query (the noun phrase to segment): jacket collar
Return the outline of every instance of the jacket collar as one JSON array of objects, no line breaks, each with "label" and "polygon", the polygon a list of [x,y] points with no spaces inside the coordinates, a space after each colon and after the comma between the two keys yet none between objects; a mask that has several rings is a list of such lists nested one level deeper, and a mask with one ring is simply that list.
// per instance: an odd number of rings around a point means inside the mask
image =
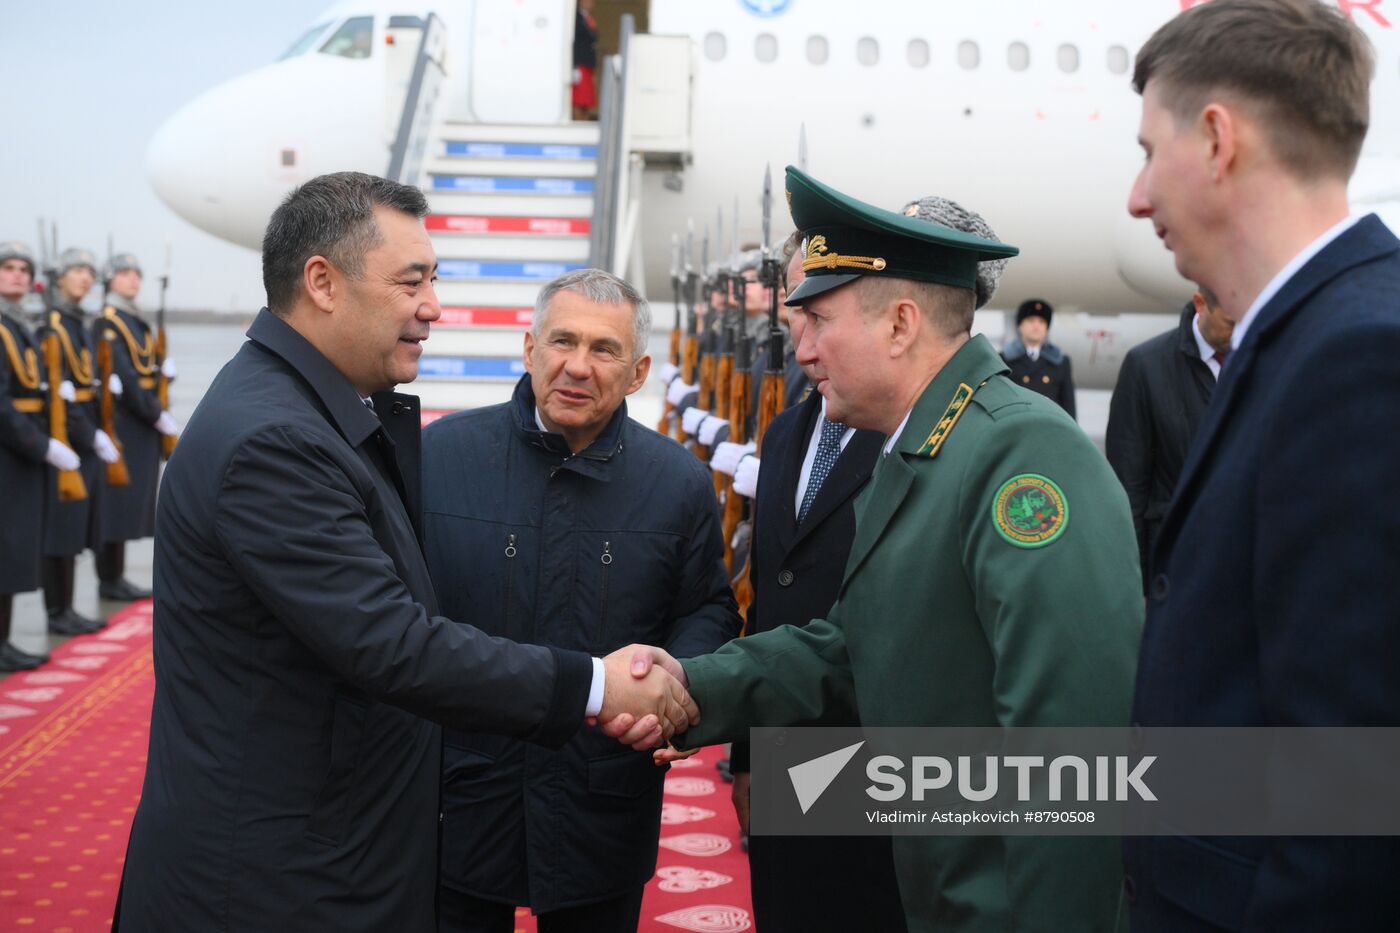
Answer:
[{"label": "jacket collar", "polygon": [[318,396],[338,430],[352,446],[357,446],[382,427],[379,418],[364,405],[357,391],[334,365],[295,329],[264,307],[246,333],[249,339],[282,359],[296,371]]},{"label": "jacket collar", "polygon": [[600,435],[585,449],[574,456],[562,435],[540,429],[536,419],[537,402],[533,393],[531,377],[527,372],[520,380],[514,390],[511,403],[516,427],[528,444],[572,462],[582,472],[600,479],[607,479],[599,469],[584,467],[579,461],[599,467],[608,462],[621,451],[623,427],[627,419],[627,406],[624,400]]},{"label": "jacket collar", "polygon": [[1196,316],[1195,306],[1193,302],[1187,302],[1179,317],[1177,332],[1177,347],[1180,352],[1193,359],[1200,360],[1200,349],[1196,340],[1192,324]]},{"label": "jacket collar", "polygon": [[[1001,356],[1008,362],[1027,357],[1028,353],[1019,335],[1013,334],[1003,345]],[[1040,357],[1052,364],[1058,365],[1065,359],[1063,350],[1047,339],[1042,345],[1040,351]]]},{"label": "jacket collar", "polygon": [[[986,381],[996,374],[1009,372],[1008,366],[983,335],[976,335],[967,341],[942,368],[917,401],[904,428],[891,452],[917,456],[945,416],[964,384],[973,394]],[[950,430],[943,436],[951,436]]]}]

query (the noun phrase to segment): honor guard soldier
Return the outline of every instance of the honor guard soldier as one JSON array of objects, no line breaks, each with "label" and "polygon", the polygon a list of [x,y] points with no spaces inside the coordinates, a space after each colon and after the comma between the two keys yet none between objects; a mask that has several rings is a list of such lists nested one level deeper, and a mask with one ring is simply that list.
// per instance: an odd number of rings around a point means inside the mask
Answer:
[{"label": "honor guard soldier", "polygon": [[[789,167],[787,184],[794,223],[807,235],[803,282],[786,298],[805,318],[796,352],[825,401],[827,420],[888,435],[856,510],[856,529],[837,600],[824,618],[750,635],[712,654],[679,662],[702,717],[679,741],[686,748],[743,738],[750,727],[817,723],[879,726],[1004,727],[1127,725],[1143,609],[1129,504],[1107,463],[1082,431],[1046,400],[1007,378],[1007,367],[984,337],[971,335],[979,261],[1015,255],[1015,247],[861,203]],[[896,836],[894,858],[908,929],[958,931],[1005,929],[1100,931],[1119,929],[1122,863],[1118,841],[1108,837]]]},{"label": "honor guard soldier", "polygon": [[1048,340],[1048,333],[1053,313],[1051,303],[1038,299],[1023,301],[1016,314],[1017,332],[1003,347],[1002,355],[1010,368],[1012,380],[1056,402],[1072,417],[1076,417],[1075,392],[1070,359],[1062,349]]},{"label": "honor guard soldier", "polygon": [[75,557],[93,542],[94,509],[105,481],[103,464],[116,464],[121,457],[112,439],[100,428],[95,359],[81,302],[95,283],[97,264],[91,251],[69,248],[60,255],[49,299],[50,307],[42,338],[49,381],[53,389],[50,400],[59,429],[54,435],[72,447],[82,459],[78,471],[51,470],[45,500],[43,583],[50,632],[69,636],[90,633],[102,628],[106,621],[87,618],[73,608]]},{"label": "honor guard soldier", "polygon": [[157,391],[159,377],[173,378],[174,368],[170,360],[160,360],[154,330],[141,316],[135,303],[142,284],[142,271],[136,257],[124,252],[110,258],[103,273],[108,296],[100,318],[93,323],[92,338],[97,351],[103,428],[120,446],[127,479],[126,484],[109,484],[96,509],[96,558],[100,597],[107,600],[128,601],[150,597],[150,591],[134,585],[124,577],[125,542],[153,536],[155,523],[155,503],[163,437],[177,437],[180,425],[161,405]]},{"label": "honor guard soldier", "polygon": [[44,394],[47,387],[39,347],[25,323],[20,303],[31,291],[35,267],[33,254],[25,244],[12,241],[0,244],[0,487],[5,496],[4,522],[0,522],[0,673],[31,669],[48,659],[46,655],[35,655],[21,650],[9,642],[13,595],[39,588],[46,463],[57,468],[74,469],[80,462],[75,452],[49,435]]}]

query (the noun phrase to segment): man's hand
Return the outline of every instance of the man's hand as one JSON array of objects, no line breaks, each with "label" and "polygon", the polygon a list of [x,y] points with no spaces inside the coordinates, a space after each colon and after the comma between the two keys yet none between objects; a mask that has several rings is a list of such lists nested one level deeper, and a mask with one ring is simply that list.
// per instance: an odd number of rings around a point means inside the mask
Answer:
[{"label": "man's hand", "polygon": [[676,407],[688,394],[697,390],[696,386],[686,384],[683,379],[676,379],[670,383],[667,391],[666,400]]},{"label": "man's hand", "polygon": [[119,397],[123,394],[123,385],[118,373],[111,373],[108,378],[108,390],[111,395]]},{"label": "man's hand", "polygon": [[167,358],[162,362],[161,369],[162,374],[167,380],[174,381],[177,377],[177,369],[172,359]]},{"label": "man's hand", "polygon": [[603,732],[638,750],[651,748],[699,721],[699,711],[681,682],[671,671],[684,675],[679,663],[662,649],[633,644],[604,657],[605,674],[603,706],[598,718],[603,725]]},{"label": "man's hand", "polygon": [[72,449],[55,439],[49,438],[45,459],[47,463],[56,469],[62,471],[76,470],[80,467],[81,461],[79,457]]},{"label": "man's hand", "polygon": [[172,437],[178,436],[180,430],[180,426],[177,420],[167,411],[162,411],[153,427],[162,435]]},{"label": "man's hand", "polygon": [[69,403],[75,403],[76,399],[76,395],[75,388],[72,382],[68,380],[63,380],[59,385],[58,394],[60,398]]},{"label": "man's hand", "polygon": [[664,384],[668,386],[679,375],[680,371],[679,367],[668,361],[654,371],[656,377]]},{"label": "man's hand", "polygon": [[712,471],[719,472],[732,477],[739,463],[746,454],[753,454],[756,450],[756,445],[752,443],[740,444],[729,442],[723,442],[716,446],[712,453],[710,464]]},{"label": "man's hand", "polygon": [[756,489],[760,467],[760,458],[753,456],[748,456],[743,458],[735,469],[733,487],[734,491],[740,495],[749,498],[754,498],[756,494]]},{"label": "man's hand", "polygon": [[93,447],[99,458],[106,464],[116,463],[120,458],[120,453],[110,437],[103,431],[99,429],[94,434]]},{"label": "man's hand", "polygon": [[744,835],[749,835],[750,809],[750,794],[751,772],[735,772],[733,776],[731,798],[738,821],[740,832]]},{"label": "man's hand", "polygon": [[729,422],[724,419],[712,416],[703,420],[696,435],[701,444],[711,445],[714,441],[720,430],[728,426]]},{"label": "man's hand", "polygon": [[693,407],[686,410],[683,415],[682,420],[683,428],[686,434],[694,436],[698,433],[701,424],[706,418],[710,417],[710,413],[703,409],[697,407]]}]

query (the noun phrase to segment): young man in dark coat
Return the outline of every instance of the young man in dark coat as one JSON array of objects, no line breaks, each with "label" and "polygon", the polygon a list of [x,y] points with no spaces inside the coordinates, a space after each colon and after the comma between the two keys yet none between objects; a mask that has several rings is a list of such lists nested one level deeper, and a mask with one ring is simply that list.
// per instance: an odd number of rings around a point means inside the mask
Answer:
[{"label": "young man in dark coat", "polygon": [[1183,310],[1177,328],[1135,346],[1124,358],[1110,404],[1105,441],[1106,456],[1127,493],[1132,510],[1145,580],[1151,548],[1176,486],[1192,438],[1206,410],[1228,352],[1233,326],[1214,294],[1203,288]]},{"label": "young man in dark coat", "polygon": [[[471,619],[486,632],[528,643],[601,655],[636,641],[659,645],[678,658],[708,653],[738,634],[741,624],[726,575],[713,485],[703,464],[675,442],[628,418],[625,397],[643,385],[651,362],[645,351],[651,316],[644,299],[627,283],[599,269],[568,273],[541,289],[524,353],[527,372],[506,404],[452,415],[433,424],[424,435],[425,547],[429,569],[445,615]],[[583,729],[557,750],[539,749],[516,739],[462,727],[446,733],[443,791],[442,931],[511,931],[517,905],[531,906],[543,931],[633,931],[637,925],[643,889],[655,870],[664,774],[643,752],[627,751],[594,729]]]},{"label": "young man in dark coat", "polygon": [[[1154,548],[1133,720],[1145,727],[1394,727],[1400,724],[1400,627],[1394,589],[1400,499],[1388,489],[1400,460],[1400,437],[1392,428],[1400,401],[1400,242],[1378,217],[1352,215],[1347,188],[1368,131],[1374,56],[1366,36],[1335,5],[1314,0],[1215,0],[1186,10],[1155,32],[1136,56],[1134,87],[1143,95],[1139,137],[1147,157],[1127,202],[1132,215],[1150,220],[1183,276],[1213,290],[1235,326],[1229,359],[1194,440]],[[1160,836],[1124,839],[1133,933],[1212,931],[1360,931],[1392,928],[1400,911],[1400,838],[1184,836],[1163,824]],[[1268,801],[1288,758],[1282,755],[1241,789]],[[1338,774],[1361,773],[1369,762],[1338,748],[1326,765]]]},{"label": "young man in dark coat", "polygon": [[1007,341],[1002,350],[1002,356],[1011,370],[1010,377],[1016,383],[1050,399],[1060,405],[1072,418],[1076,417],[1075,391],[1070,358],[1059,347],[1048,340],[1048,333],[1053,315],[1053,308],[1046,300],[1030,299],[1020,305],[1016,313],[1017,334]]},{"label": "young man in dark coat", "polygon": [[436,258],[421,219],[428,207],[419,189],[348,171],[316,178],[294,190],[273,215],[262,245],[267,301],[237,356],[216,377],[168,463],[157,508],[154,638],[156,684],[147,775],[133,827],[114,925],[132,930],[309,931],[380,930],[435,933],[441,732],[432,720],[558,747],[594,715],[611,727],[627,711],[625,741],[654,742],[689,721],[686,695],[665,677],[633,690],[629,652],[599,661],[583,651],[516,644],[441,616],[419,544],[418,399],[390,391],[416,377],[422,341],[441,312],[433,286]]}]

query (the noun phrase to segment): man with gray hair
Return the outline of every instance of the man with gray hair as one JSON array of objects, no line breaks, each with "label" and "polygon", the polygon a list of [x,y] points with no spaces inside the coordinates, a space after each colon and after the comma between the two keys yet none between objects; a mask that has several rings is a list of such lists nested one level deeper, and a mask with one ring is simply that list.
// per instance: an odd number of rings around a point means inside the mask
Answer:
[{"label": "man with gray hair", "polygon": [[[132,833],[114,926],[137,930],[387,930],[434,933],[441,734],[434,721],[558,748],[594,717],[629,743],[657,740],[688,721],[694,706],[668,675],[633,691],[629,650],[600,661],[575,648],[515,644],[464,623],[484,619],[485,602],[457,603],[459,622],[441,615],[420,546],[417,470],[418,399],[391,391],[416,377],[421,344],[441,312],[433,285],[437,262],[422,221],[428,207],[420,190],[350,171],[314,178],[289,194],[270,219],[262,247],[268,305],[248,331],[249,340],[212,383],[168,464],[157,509],[154,628],[155,681],[148,770]],[[489,589],[476,564],[460,554],[453,574]]]},{"label": "man with gray hair", "polygon": [[[582,268],[543,287],[524,344],[525,374],[508,403],[445,417],[424,432],[424,531],[428,569],[446,615],[470,618],[488,633],[528,643],[601,655],[635,642],[659,645],[681,658],[710,652],[739,633],[740,622],[723,563],[719,516],[706,467],[673,441],[628,418],[625,397],[643,385],[651,364],[645,348],[651,320],[647,303],[629,284],[602,270]],[[644,887],[654,872],[664,776],[643,752],[627,751],[595,728],[585,728],[556,751],[472,729],[449,730],[444,757],[441,914],[443,931],[511,931],[516,906],[528,904],[539,918],[541,931],[635,931]]]}]

